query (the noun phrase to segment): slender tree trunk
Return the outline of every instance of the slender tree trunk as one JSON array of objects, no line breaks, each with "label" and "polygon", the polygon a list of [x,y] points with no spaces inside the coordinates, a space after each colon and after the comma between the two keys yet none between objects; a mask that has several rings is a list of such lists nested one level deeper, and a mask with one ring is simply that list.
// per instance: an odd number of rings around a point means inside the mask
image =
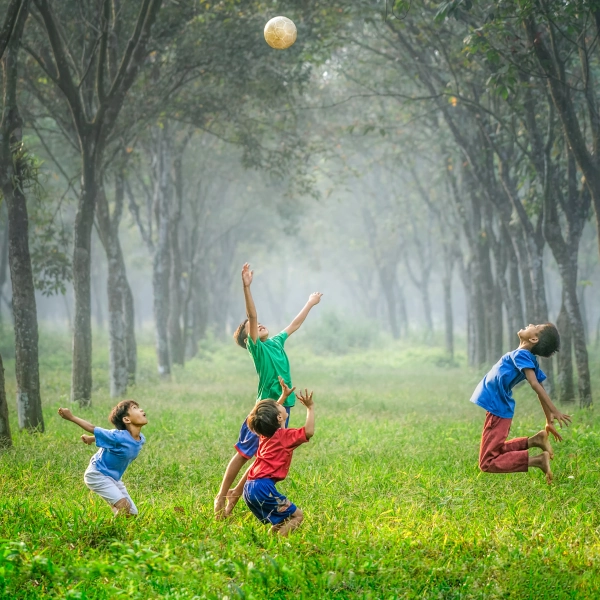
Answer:
[{"label": "slender tree trunk", "polygon": [[[127,360],[128,384],[133,386],[136,382],[137,360],[137,344],[135,332],[135,313],[133,293],[126,277],[123,282],[124,319],[125,325],[125,341]],[[125,274],[125,266],[123,261],[122,270]]]},{"label": "slender tree trunk", "polygon": [[572,338],[568,315],[565,306],[563,289],[563,300],[556,324],[561,336],[561,349],[557,356],[558,370],[557,382],[558,392],[558,398],[561,403],[573,403],[575,399],[573,374],[572,351]]},{"label": "slender tree trunk", "polygon": [[8,413],[8,405],[5,390],[5,385],[4,370],[2,357],[0,354],[0,448],[6,448],[12,446],[12,441]]},{"label": "slender tree trunk", "polygon": [[395,295],[397,299],[398,309],[398,320],[400,335],[403,336],[407,336],[409,332],[409,323],[407,311],[406,301],[403,289],[396,281],[395,291]]},{"label": "slender tree trunk", "polygon": [[169,150],[167,146],[168,142],[165,138],[166,132],[160,128],[157,132],[157,150],[155,160],[156,177],[155,182],[155,209],[157,225],[157,240],[153,264],[154,317],[156,332],[156,344],[158,364],[158,372],[161,377],[169,378],[171,373],[171,361],[168,338],[169,298],[169,290],[171,259],[169,233],[170,220],[169,215],[170,189],[169,171],[171,162]]},{"label": "slender tree trunk", "polygon": [[446,271],[442,281],[443,285],[444,307],[445,329],[445,347],[448,355],[452,360],[454,356],[453,316],[452,301],[452,290],[451,269],[450,272]]},{"label": "slender tree trunk", "polygon": [[387,277],[382,273],[380,276],[380,280],[384,297],[386,302],[386,306],[389,325],[392,336],[396,340],[400,338],[400,331],[398,326],[397,309],[394,286],[394,280]]},{"label": "slender tree trunk", "polygon": [[9,238],[8,233],[8,218],[7,218],[3,228],[2,236],[0,244],[0,327],[3,321],[2,302],[4,298],[3,290],[7,280],[8,266],[8,242]]},{"label": "slender tree trunk", "polygon": [[73,262],[72,269],[75,307],[74,308],[71,395],[71,400],[83,407],[91,405],[92,373],[91,289],[91,239],[97,195],[99,186],[94,142],[82,138],[83,154],[83,163],[82,190],[75,217]]},{"label": "slender tree trunk", "polygon": [[27,6],[23,6],[2,60],[3,77],[4,83],[2,120],[0,124],[0,188],[7,204],[9,228],[9,262],[12,285],[12,299],[15,339],[15,365],[17,384],[17,403],[19,428],[35,431],[44,431],[40,392],[38,353],[38,327],[34,285],[29,248],[28,215],[25,193],[25,163],[27,156],[22,141],[22,121],[17,104],[17,54],[27,12]]}]

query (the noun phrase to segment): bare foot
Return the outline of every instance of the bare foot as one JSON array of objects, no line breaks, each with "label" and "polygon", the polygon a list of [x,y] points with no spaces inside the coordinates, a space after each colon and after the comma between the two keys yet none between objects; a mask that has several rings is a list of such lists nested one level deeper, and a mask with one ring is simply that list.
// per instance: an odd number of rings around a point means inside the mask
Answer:
[{"label": "bare foot", "polygon": [[217,496],[214,501],[214,512],[216,520],[221,520],[225,518],[226,498],[221,496]]},{"label": "bare foot", "polygon": [[226,497],[227,501],[227,505],[225,509],[225,515],[226,517],[230,516],[235,506],[239,500],[242,495],[234,489],[230,489]]},{"label": "bare foot", "polygon": [[549,436],[546,430],[542,430],[536,434],[528,439],[528,448],[535,447],[541,448],[544,451],[548,452],[550,460],[554,458],[554,452],[552,447],[550,443]]},{"label": "bare foot", "polygon": [[541,455],[541,465],[540,467],[545,474],[548,485],[552,484],[553,475],[551,470],[550,461],[550,455],[547,451],[543,451]]},{"label": "bare foot", "polygon": [[85,444],[90,445],[94,443],[95,441],[95,437],[91,435],[85,435],[85,434],[81,436],[81,439]]}]

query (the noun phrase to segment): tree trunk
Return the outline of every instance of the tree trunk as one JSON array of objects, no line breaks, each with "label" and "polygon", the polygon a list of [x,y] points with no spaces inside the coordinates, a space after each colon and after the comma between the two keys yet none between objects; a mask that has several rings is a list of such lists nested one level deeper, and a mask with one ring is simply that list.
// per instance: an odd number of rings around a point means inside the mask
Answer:
[{"label": "tree trunk", "polygon": [[0,354],[0,448],[6,448],[12,446],[12,441],[8,413],[8,405],[5,390],[5,385],[4,370],[2,357]]},{"label": "tree trunk", "polygon": [[169,217],[170,183],[169,179],[170,157],[164,130],[160,128],[157,132],[157,150],[155,158],[156,175],[155,180],[155,210],[157,225],[157,240],[153,263],[153,291],[154,301],[153,305],[156,334],[156,345],[158,365],[158,372],[161,377],[169,378],[171,373],[171,361],[168,338],[169,298],[170,268],[171,264],[169,232],[170,221]]},{"label": "tree trunk", "polygon": [[453,325],[452,293],[452,288],[451,271],[450,272],[446,271],[442,281],[443,285],[444,307],[445,329],[445,345],[446,351],[451,360],[454,358],[454,348]]},{"label": "tree trunk", "polygon": [[392,337],[396,340],[400,338],[400,332],[398,324],[398,315],[395,293],[395,282],[394,278],[389,277],[384,273],[380,273],[380,281],[384,297],[385,297],[388,320]]},{"label": "tree trunk", "polygon": [[[135,332],[135,317],[134,298],[126,276],[123,282],[124,319],[125,325],[125,341],[127,360],[128,384],[133,386],[136,382],[137,360],[137,344]],[[125,266],[123,262],[122,270],[125,274]]]},{"label": "tree trunk", "polygon": [[93,140],[82,139],[83,153],[83,164],[82,187],[75,218],[73,262],[72,269],[75,307],[74,308],[71,393],[71,401],[79,403],[80,407],[91,406],[92,372],[91,290],[91,238],[98,187],[98,172],[96,166],[96,159]]},{"label": "tree trunk", "polygon": [[38,344],[38,327],[34,285],[29,248],[27,203],[24,193],[26,182],[25,168],[28,157],[22,142],[22,121],[17,104],[17,55],[28,7],[23,6],[2,61],[4,87],[2,120],[0,126],[0,187],[7,204],[9,228],[9,262],[12,285],[15,340],[15,366],[17,385],[17,405],[19,428],[35,431],[44,431],[39,381]]},{"label": "tree trunk", "polygon": [[575,399],[574,394],[573,368],[572,359],[572,338],[568,315],[565,307],[564,294],[563,289],[563,298],[556,325],[559,330],[561,338],[561,349],[557,356],[558,370],[557,380],[558,394],[558,398],[561,403],[573,403]]},{"label": "tree trunk", "polygon": [[9,241],[8,232],[8,218],[4,224],[0,246],[0,327],[4,319],[3,318],[2,304],[4,297],[3,290],[7,280],[8,266],[8,246],[9,248],[8,239]]}]

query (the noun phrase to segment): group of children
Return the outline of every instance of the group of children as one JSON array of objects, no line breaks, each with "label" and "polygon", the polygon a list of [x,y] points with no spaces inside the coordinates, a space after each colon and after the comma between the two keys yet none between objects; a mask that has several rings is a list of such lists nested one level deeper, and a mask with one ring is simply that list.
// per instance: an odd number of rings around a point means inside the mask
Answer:
[{"label": "group of children", "polygon": [[[269,330],[259,322],[251,291],[253,273],[247,263],[242,267],[242,279],[247,317],[236,330],[234,337],[237,344],[248,350],[253,359],[258,377],[258,391],[256,404],[242,425],[235,447],[236,452],[227,466],[220,489],[214,501],[215,518],[222,519],[230,515],[241,496],[250,510],[261,522],[271,525],[271,532],[283,536],[299,526],[303,519],[303,512],[276,488],[275,484],[287,477],[294,449],[310,440],[315,431],[313,392],[306,390],[294,395],[285,342],[303,323],[311,309],[320,302],[322,293],[312,293],[303,309],[287,328],[269,339]],[[538,365],[537,356],[549,357],[560,349],[560,336],[554,324],[529,325],[518,332],[519,344],[517,349],[504,355],[483,378],[470,400],[487,411],[480,447],[479,466],[482,471],[494,473],[526,472],[530,466],[539,468],[545,473],[548,484],[552,481],[550,460],[554,457],[548,434],[553,435],[559,442],[562,438],[553,424],[569,425],[571,417],[558,411],[541,384],[547,378]],[[81,435],[83,442],[89,444],[95,443],[99,449],[92,457],[83,477],[87,487],[108,502],[114,513],[129,516],[136,515],[138,511],[121,479],[125,470],[138,455],[146,439],[140,430],[148,421],[144,410],[134,400],[124,400],[111,410],[109,419],[116,429],[103,429],[73,415],[69,409],[59,408],[59,414],[94,435]],[[514,412],[513,388],[526,379],[538,396],[546,417],[546,427],[533,436],[507,440]],[[305,425],[301,428],[287,428],[289,417],[296,398],[307,408]],[[245,472],[235,487],[231,487],[240,471],[254,457],[254,462]],[[541,448],[541,454],[529,456],[528,448]]]}]

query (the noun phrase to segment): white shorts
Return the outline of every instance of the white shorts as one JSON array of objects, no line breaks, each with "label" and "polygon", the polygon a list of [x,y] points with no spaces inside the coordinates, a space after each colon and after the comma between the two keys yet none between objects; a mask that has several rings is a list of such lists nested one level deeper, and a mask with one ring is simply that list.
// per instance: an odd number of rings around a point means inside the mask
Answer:
[{"label": "white shorts", "polygon": [[105,500],[111,507],[115,515],[118,511],[113,505],[123,498],[127,498],[130,504],[130,514],[138,515],[138,510],[128,493],[126,488],[122,481],[114,479],[101,473],[95,469],[93,465],[89,465],[84,474],[84,481],[87,487]]}]

